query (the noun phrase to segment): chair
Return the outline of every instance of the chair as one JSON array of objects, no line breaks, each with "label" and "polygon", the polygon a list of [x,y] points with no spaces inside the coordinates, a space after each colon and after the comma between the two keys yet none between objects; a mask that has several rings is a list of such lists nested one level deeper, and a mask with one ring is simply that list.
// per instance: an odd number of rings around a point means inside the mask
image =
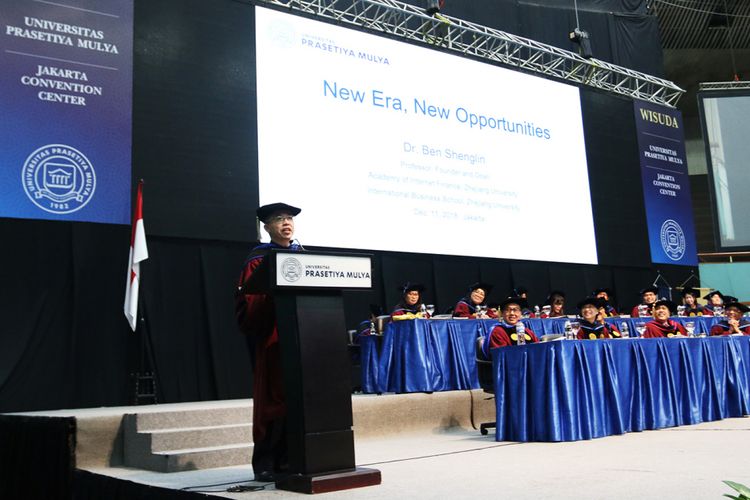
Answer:
[{"label": "chair", "polygon": [[[485,393],[493,395],[489,399],[494,399],[494,381],[492,361],[485,358],[482,347],[485,339],[485,337],[481,336],[477,338],[476,345],[476,351],[475,355],[477,368],[478,379],[480,386]],[[488,435],[488,429],[497,427],[495,422],[480,423],[480,433],[483,435]]]}]

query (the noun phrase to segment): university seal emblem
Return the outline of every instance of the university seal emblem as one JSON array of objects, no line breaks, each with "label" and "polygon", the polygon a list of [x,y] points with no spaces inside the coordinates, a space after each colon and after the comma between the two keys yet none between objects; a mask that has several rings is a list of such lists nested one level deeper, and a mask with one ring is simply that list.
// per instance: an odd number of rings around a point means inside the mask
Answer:
[{"label": "university seal emblem", "polygon": [[66,145],[58,144],[52,144],[41,147],[30,154],[24,163],[22,170],[22,183],[24,190],[31,201],[38,207],[47,212],[58,214],[65,214],[77,211],[84,207],[92,198],[96,187],[96,176],[93,166],[86,156],[76,149]]}]

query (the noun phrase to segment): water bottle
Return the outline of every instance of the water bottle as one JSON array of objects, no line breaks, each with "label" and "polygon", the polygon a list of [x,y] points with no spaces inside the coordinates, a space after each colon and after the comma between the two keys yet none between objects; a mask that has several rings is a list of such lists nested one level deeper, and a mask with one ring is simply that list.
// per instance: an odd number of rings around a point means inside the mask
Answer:
[{"label": "water bottle", "polygon": [[534,308],[534,313],[536,318],[540,318],[541,317],[539,305],[535,305]]},{"label": "water bottle", "polygon": [[369,335],[377,335],[379,332],[376,331],[376,327],[374,322],[371,318],[370,324],[370,328]]},{"label": "water bottle", "polygon": [[526,344],[525,333],[525,327],[522,322],[518,322],[516,326],[517,341],[517,345],[524,345]]},{"label": "water bottle", "polygon": [[573,335],[572,328],[571,324],[569,320],[566,320],[564,326],[564,338],[567,340],[574,340]]},{"label": "water bottle", "polygon": [[630,336],[628,324],[624,321],[621,325],[621,337],[624,338],[629,338]]},{"label": "water bottle", "polygon": [[420,312],[423,318],[426,318],[427,316],[426,312],[427,312],[426,306],[423,302],[420,307]]}]

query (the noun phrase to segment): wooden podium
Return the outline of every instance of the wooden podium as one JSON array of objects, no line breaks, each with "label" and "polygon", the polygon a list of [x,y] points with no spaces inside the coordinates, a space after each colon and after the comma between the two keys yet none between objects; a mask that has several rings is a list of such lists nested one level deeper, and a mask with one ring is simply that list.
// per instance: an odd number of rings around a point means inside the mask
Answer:
[{"label": "wooden podium", "polygon": [[346,329],[341,292],[346,289],[371,289],[371,256],[363,254],[273,250],[264,259],[245,286],[246,293],[265,293],[273,296],[281,349],[284,388],[287,408],[287,438],[290,474],[276,482],[276,488],[307,493],[318,493],[381,484],[380,470],[359,468],[355,465],[349,358],[345,336]]}]

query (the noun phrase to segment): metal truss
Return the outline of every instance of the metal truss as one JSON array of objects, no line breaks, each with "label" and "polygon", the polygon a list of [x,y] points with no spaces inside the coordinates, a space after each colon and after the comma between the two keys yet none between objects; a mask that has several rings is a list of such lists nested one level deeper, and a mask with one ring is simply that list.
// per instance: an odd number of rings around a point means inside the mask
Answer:
[{"label": "metal truss", "polygon": [[726,82],[705,82],[699,84],[699,91],[709,91],[732,90],[750,90],[750,82],[746,81],[728,81]]},{"label": "metal truss", "polygon": [[444,49],[451,52],[475,57],[547,76],[670,107],[674,107],[685,91],[672,82],[593,58],[587,59],[569,51],[487,27],[439,14],[428,16],[423,9],[394,0],[250,0],[254,3],[301,13],[330,20],[340,24],[346,24]]}]

